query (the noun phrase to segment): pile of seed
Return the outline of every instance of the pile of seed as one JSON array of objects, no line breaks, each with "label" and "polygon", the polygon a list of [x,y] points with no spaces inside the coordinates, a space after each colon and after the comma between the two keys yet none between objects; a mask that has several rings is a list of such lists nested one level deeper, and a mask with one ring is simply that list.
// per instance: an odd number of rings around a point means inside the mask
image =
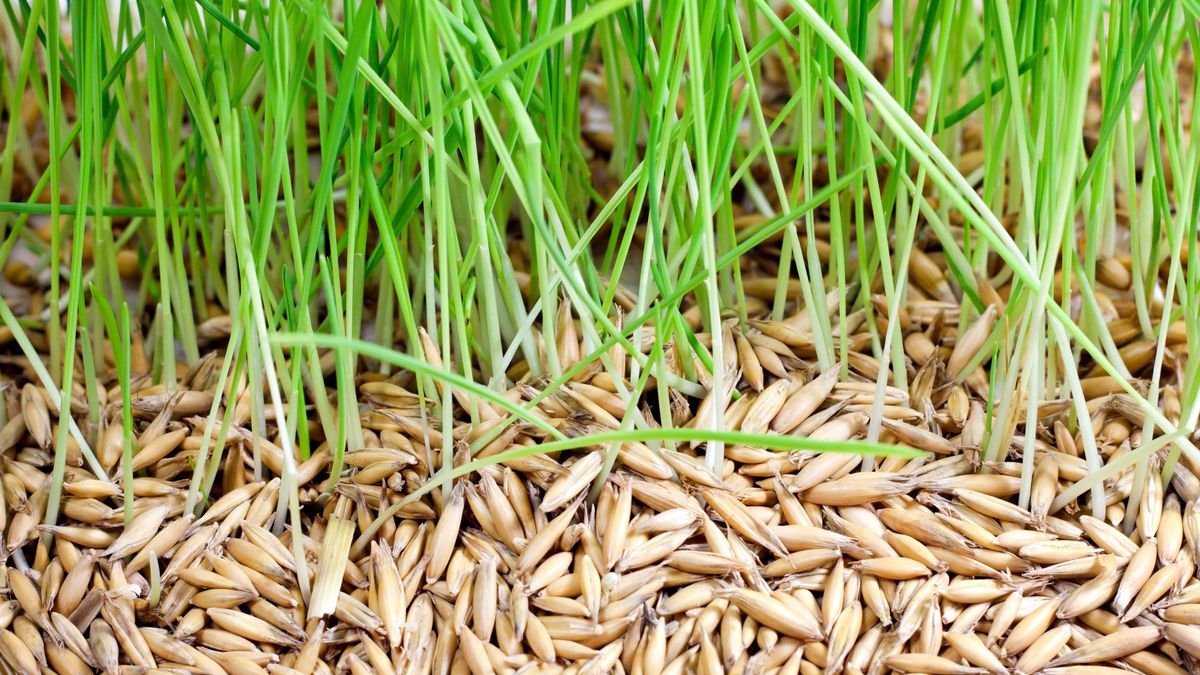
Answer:
[{"label": "pile of seed", "polygon": [[[1073,434],[1069,399],[1039,402],[1036,424],[1020,419],[998,461],[982,462],[980,448],[988,428],[987,374],[969,364],[999,313],[995,303],[961,334],[954,329],[960,311],[936,265],[914,250],[913,293],[900,315],[910,386],[885,388],[879,441],[922,450],[920,458],[794,453],[731,445],[718,472],[705,467],[703,445],[654,448],[634,442],[522,457],[479,469],[445,489],[421,490],[442,462],[443,433],[451,433],[462,465],[470,442],[501,428],[472,459],[552,440],[544,430],[460,394],[451,431],[415,393],[412,373],[360,378],[364,447],[349,450],[339,477],[326,444],[296,463],[301,533],[280,519],[284,450],[252,432],[248,391],[235,392],[215,492],[198,517],[184,514],[188,481],[206,437],[205,415],[215,395],[217,353],[194,365],[173,392],[142,378],[132,399],[137,416],[133,520],[126,528],[121,483],[95,477],[72,435],[59,525],[42,526],[49,494],[58,398],[27,379],[6,387],[0,440],[5,564],[0,612],[0,654],[13,672],[390,673],[1008,673],[1196,672],[1200,648],[1200,586],[1194,567],[1200,545],[1200,469],[1184,457],[1166,485],[1156,479],[1167,449],[1152,455],[1132,532],[1120,529],[1134,481],[1133,462],[1116,463],[1097,495],[1066,492],[1089,473],[1083,441],[1094,442],[1108,464],[1140,447],[1143,416],[1111,379],[1098,374],[1081,381],[1094,439]],[[786,320],[726,324],[731,387],[700,398],[671,395],[672,423],[695,425],[712,405],[723,405],[727,428],[838,441],[867,435],[880,363],[865,353],[870,339],[860,311],[844,319],[852,350],[845,374],[815,367],[805,312]],[[570,438],[617,428],[629,407],[609,371],[591,368],[538,403],[535,413]],[[122,476],[119,391],[106,381],[109,425],[95,431],[95,459],[108,476]],[[558,333],[561,363],[576,363],[584,351],[569,313],[562,314]],[[1024,436],[1035,433],[1029,508],[1017,506]],[[1147,367],[1144,342],[1113,331],[1131,373]],[[519,405],[542,393],[543,382],[526,375],[506,396]],[[613,471],[596,496],[587,494],[608,453],[616,453]],[[1178,420],[1178,392],[1168,382],[1159,396],[1166,414]],[[78,428],[89,430],[82,398],[70,405]],[[652,424],[661,420],[647,395],[640,412]],[[628,366],[623,352],[613,350],[616,373]],[[774,287],[748,278],[746,289]],[[469,424],[468,404],[483,422]]]}]

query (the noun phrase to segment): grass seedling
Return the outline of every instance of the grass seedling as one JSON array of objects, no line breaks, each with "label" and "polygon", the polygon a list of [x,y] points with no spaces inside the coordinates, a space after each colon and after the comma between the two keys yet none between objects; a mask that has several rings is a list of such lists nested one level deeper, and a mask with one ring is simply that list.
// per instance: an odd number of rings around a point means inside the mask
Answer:
[{"label": "grass seedling", "polygon": [[[1196,536],[1200,403],[1200,152],[1194,57],[1200,4],[919,0],[904,2],[541,0],[531,3],[361,1],[68,3],[2,0],[0,13],[0,460],[7,584],[16,608],[0,657],[22,670],[149,669],[205,659],[231,672],[275,665],[306,672],[329,662],[350,670],[488,671],[539,663],[579,669],[727,670],[774,659],[803,643],[784,670],[823,652],[826,670],[1063,670],[1101,662],[1134,670],[1186,669],[1196,621],[1180,604]],[[1018,604],[1054,600],[1060,623],[1049,638],[1082,629],[1079,589],[1116,585],[1123,587],[1090,611],[1112,611],[1125,629],[1034,664],[1039,653],[1011,618]],[[955,579],[937,593],[990,621],[940,636],[898,609],[891,588],[934,588],[945,564]],[[860,647],[891,620],[895,647],[869,664]],[[730,619],[667,635],[690,614]],[[747,618],[760,625],[758,641],[735,639]],[[66,624],[88,613],[81,641]]]}]

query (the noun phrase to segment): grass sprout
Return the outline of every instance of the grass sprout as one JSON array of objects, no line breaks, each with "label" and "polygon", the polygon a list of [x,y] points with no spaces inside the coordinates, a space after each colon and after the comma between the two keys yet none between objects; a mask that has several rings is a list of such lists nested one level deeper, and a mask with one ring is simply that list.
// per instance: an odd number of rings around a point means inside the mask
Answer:
[{"label": "grass sprout", "polygon": [[[502,671],[552,664],[590,671],[767,669],[925,672],[1062,670],[1106,663],[1133,671],[1195,668],[1200,620],[1177,606],[1197,588],[1189,565],[1200,544],[1200,144],[1195,143],[1200,2],[685,0],[234,2],[0,0],[0,518],[14,618],[0,634],[0,655],[20,671],[188,667],[229,670]],[[1112,611],[1122,629],[1041,657],[1012,617],[1032,599],[1053,598],[1062,641],[1093,611]],[[944,637],[916,613],[935,592],[961,617]],[[867,636],[895,647],[868,665]],[[1094,586],[1115,591],[1096,604],[1079,599]]]}]

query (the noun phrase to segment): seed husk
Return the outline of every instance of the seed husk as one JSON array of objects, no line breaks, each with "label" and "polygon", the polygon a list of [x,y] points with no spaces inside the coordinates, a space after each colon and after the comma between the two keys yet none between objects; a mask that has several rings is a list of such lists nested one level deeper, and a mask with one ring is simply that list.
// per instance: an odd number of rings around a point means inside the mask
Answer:
[{"label": "seed husk", "polygon": [[907,673],[929,673],[937,675],[968,675],[987,672],[981,668],[961,665],[951,660],[938,656],[927,654],[911,653],[907,654],[896,654],[888,657],[885,662],[890,667],[900,672]]},{"label": "seed husk", "polygon": [[332,518],[327,527],[324,543],[317,566],[317,576],[307,609],[309,619],[325,617],[332,613],[336,605],[339,592],[344,576],[354,532],[354,526],[352,522],[339,518]]},{"label": "seed husk", "polygon": [[301,641],[261,619],[232,609],[218,608],[212,608],[205,611],[216,626],[253,641],[283,646],[298,647],[302,645]]},{"label": "seed husk", "polygon": [[159,505],[151,508],[136,517],[112,545],[105,549],[101,554],[112,559],[116,559],[139,550],[155,536],[163,522],[170,512],[172,507],[165,505]]},{"label": "seed husk", "polygon": [[1129,605],[1120,615],[1121,623],[1126,623],[1142,613],[1147,608],[1167,593],[1175,584],[1182,575],[1182,568],[1177,562],[1160,569],[1147,579]]},{"label": "seed husk", "polygon": [[803,616],[808,616],[807,610],[798,616],[790,611],[795,608],[794,604],[786,605],[781,602],[780,597],[746,589],[728,589],[721,592],[734,605],[761,624],[786,635],[803,640],[811,640],[820,637],[820,629],[814,620],[810,623],[797,620]]},{"label": "seed husk", "polygon": [[1122,571],[1115,566],[1109,566],[1093,578],[1082,584],[1066,595],[1056,614],[1059,618],[1066,619],[1074,618],[1096,609],[1108,603],[1119,590],[1119,583],[1122,578]]},{"label": "seed husk", "polygon": [[1047,602],[1043,602],[1030,612],[1016,624],[1003,644],[1001,652],[1002,656],[1013,656],[1022,652],[1037,640],[1044,635],[1054,621],[1058,609],[1061,605],[1062,598],[1055,598]]},{"label": "seed husk", "polygon": [[1065,655],[1050,662],[1049,666],[1094,663],[1115,660],[1130,655],[1151,645],[1161,639],[1163,633],[1161,629],[1155,626],[1140,626],[1142,627],[1123,628],[1111,634],[1103,636],[1069,652]]},{"label": "seed husk", "polygon": [[1067,644],[1072,635],[1072,627],[1067,624],[1062,624],[1036,638],[1022,653],[1015,665],[1015,669],[1020,672],[1029,673],[1038,672],[1058,654]]},{"label": "seed husk", "polygon": [[594,452],[586,455],[571,466],[569,470],[557,479],[546,492],[542,503],[539,507],[541,511],[548,513],[556,510],[578,495],[599,473],[603,465],[603,453]]}]

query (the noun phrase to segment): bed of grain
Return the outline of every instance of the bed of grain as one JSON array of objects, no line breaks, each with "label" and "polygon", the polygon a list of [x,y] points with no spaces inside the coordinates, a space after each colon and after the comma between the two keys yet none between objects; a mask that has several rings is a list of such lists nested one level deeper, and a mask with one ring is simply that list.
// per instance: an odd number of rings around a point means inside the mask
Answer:
[{"label": "bed of grain", "polygon": [[[0,431],[4,502],[5,601],[0,606],[0,651],[15,672],[310,672],[941,673],[1189,673],[1200,653],[1200,586],[1194,564],[1200,540],[1197,467],[1181,461],[1167,485],[1149,479],[1131,533],[1120,530],[1134,469],[1119,460],[1139,444],[1142,416],[1107,376],[1082,379],[1095,444],[1114,471],[1103,481],[1103,505],[1064,490],[1089,474],[1080,437],[1067,430],[1068,400],[1039,402],[1034,476],[1028,509],[1016,506],[1025,420],[1010,432],[1013,449],[1006,461],[980,463],[978,450],[987,426],[985,371],[964,369],[997,313],[992,308],[960,335],[952,329],[959,308],[936,264],[921,253],[912,269],[916,290],[899,317],[913,374],[909,390],[886,389],[880,439],[925,451],[920,459],[882,458],[866,468],[858,455],[786,453],[730,445],[719,472],[704,467],[702,446],[659,450],[633,443],[510,460],[463,477],[448,491],[411,496],[427,479],[446,432],[462,447],[506,417],[478,400],[484,424],[442,429],[409,389],[411,374],[360,377],[366,447],[352,450],[331,497],[322,499],[331,459],[323,448],[298,465],[304,560],[293,557],[295,531],[277,526],[282,450],[268,438],[253,438],[245,392],[231,414],[217,497],[198,518],[181,516],[191,464],[205,437],[202,414],[212,404],[215,358],[193,365],[173,393],[143,380],[133,397],[138,434],[133,525],[123,529],[121,488],[88,472],[76,445],[68,463],[61,525],[42,527],[57,401],[35,383],[13,383],[3,395],[7,420]],[[845,380],[812,365],[804,315],[725,329],[737,349],[725,366],[739,377],[724,418],[729,428],[843,441],[866,433],[878,363],[860,350],[868,339],[859,314],[846,317],[854,346]],[[591,368],[537,405],[537,414],[570,437],[616,427],[626,407],[609,374]],[[520,422],[509,425],[476,458],[548,440],[543,431]],[[120,476],[121,427],[102,429],[95,458],[106,471]],[[581,353],[570,315],[560,316],[559,358],[570,365]],[[716,398],[671,397],[676,423],[701,414]],[[615,470],[594,501],[585,499],[607,451],[616,451]],[[1121,346],[1134,373],[1149,352],[1136,339]],[[519,404],[541,392],[528,377],[506,395]],[[1169,419],[1179,404],[1170,384],[1161,395]]]}]

